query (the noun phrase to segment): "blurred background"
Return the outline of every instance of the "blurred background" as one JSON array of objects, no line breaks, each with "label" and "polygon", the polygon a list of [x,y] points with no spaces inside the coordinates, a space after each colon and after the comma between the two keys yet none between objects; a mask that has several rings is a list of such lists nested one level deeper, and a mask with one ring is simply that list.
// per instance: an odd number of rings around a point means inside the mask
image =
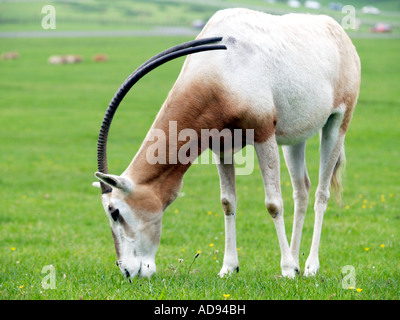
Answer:
[{"label": "blurred background", "polygon": [[[202,27],[216,10],[233,7],[245,7],[274,14],[283,14],[291,12],[303,12],[328,14],[340,22],[345,15],[342,10],[345,5],[352,5],[356,11],[357,20],[356,29],[350,30],[360,36],[368,36],[372,33],[386,34],[392,37],[400,35],[400,2],[396,0],[305,0],[200,0],[134,0],[130,1],[80,0],[39,1],[31,0],[0,0],[0,26],[1,36],[12,36],[5,31],[36,31],[43,30],[38,22],[43,18],[42,7],[49,4],[54,6],[56,10],[56,31],[89,30],[125,30],[148,31],[154,29],[161,33],[160,27],[166,27],[171,33],[196,34],[198,29]],[[32,37],[36,33],[31,33]]]}]

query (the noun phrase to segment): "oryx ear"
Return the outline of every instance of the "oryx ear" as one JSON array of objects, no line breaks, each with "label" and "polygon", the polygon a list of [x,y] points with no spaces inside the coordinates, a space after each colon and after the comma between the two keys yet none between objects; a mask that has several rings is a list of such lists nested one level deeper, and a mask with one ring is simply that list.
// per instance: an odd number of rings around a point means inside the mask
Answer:
[{"label": "oryx ear", "polygon": [[126,192],[130,192],[132,190],[133,184],[131,180],[126,177],[108,174],[100,173],[102,172],[96,172],[95,175],[100,181],[112,187],[112,188],[116,188]]}]

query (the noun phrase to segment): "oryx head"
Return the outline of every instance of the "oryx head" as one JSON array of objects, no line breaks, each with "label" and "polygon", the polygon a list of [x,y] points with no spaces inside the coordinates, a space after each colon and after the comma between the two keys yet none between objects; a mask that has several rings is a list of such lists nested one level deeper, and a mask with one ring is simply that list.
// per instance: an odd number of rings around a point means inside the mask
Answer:
[{"label": "oryx head", "polygon": [[144,186],[135,186],[133,182],[126,176],[118,176],[96,172],[95,176],[103,183],[107,186],[111,188],[110,191],[102,194],[102,203],[105,211],[109,219],[118,260],[117,263],[122,273],[129,278],[138,275],[142,277],[149,277],[156,271],[155,258],[156,253],[160,240],[163,209],[161,202],[153,193]]},{"label": "oryx head", "polygon": [[134,84],[147,73],[165,62],[187,54],[210,50],[226,49],[225,45],[206,45],[223,39],[219,37],[191,41],[171,48],[155,56],[142,65],[126,79],[110,103],[104,117],[99,136],[97,149],[98,171],[94,174],[100,181],[102,203],[110,222],[118,260],[118,265],[122,273],[129,278],[138,275],[144,277],[149,277],[156,271],[155,258],[160,239],[162,215],[166,207],[152,190],[145,185],[136,185],[128,175],[124,174],[120,176],[108,174],[106,150],[108,134],[112,119],[122,99]]}]

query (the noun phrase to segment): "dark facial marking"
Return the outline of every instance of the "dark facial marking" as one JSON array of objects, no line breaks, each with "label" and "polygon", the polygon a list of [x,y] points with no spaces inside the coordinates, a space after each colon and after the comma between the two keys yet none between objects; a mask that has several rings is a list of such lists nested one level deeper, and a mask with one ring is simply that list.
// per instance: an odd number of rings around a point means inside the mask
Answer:
[{"label": "dark facial marking", "polygon": [[119,217],[119,211],[118,209],[114,209],[111,213],[111,216],[114,221],[117,221]]},{"label": "dark facial marking", "polygon": [[111,216],[114,221],[117,221],[120,215],[119,210],[115,208],[114,207],[114,206],[110,204],[108,207],[109,211]]},{"label": "dark facial marking", "polygon": [[120,215],[119,209],[114,208],[114,206],[113,205],[109,205],[108,208],[110,212],[110,214],[112,218],[115,222],[119,222],[123,228],[127,236],[134,238],[135,236],[135,234],[131,228],[126,222],[121,214]]}]

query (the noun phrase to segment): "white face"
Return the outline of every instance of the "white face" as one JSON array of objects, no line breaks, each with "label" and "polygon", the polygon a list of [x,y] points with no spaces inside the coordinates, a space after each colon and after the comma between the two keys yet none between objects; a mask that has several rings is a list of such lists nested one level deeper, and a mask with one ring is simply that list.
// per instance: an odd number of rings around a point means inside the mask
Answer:
[{"label": "white face", "polygon": [[138,208],[132,208],[132,202],[129,206],[126,199],[130,194],[113,186],[113,191],[102,195],[102,204],[109,219],[118,260],[117,263],[121,271],[128,279],[135,276],[146,277],[150,277],[156,272],[155,257],[159,244],[161,231],[162,213],[150,213]]}]

